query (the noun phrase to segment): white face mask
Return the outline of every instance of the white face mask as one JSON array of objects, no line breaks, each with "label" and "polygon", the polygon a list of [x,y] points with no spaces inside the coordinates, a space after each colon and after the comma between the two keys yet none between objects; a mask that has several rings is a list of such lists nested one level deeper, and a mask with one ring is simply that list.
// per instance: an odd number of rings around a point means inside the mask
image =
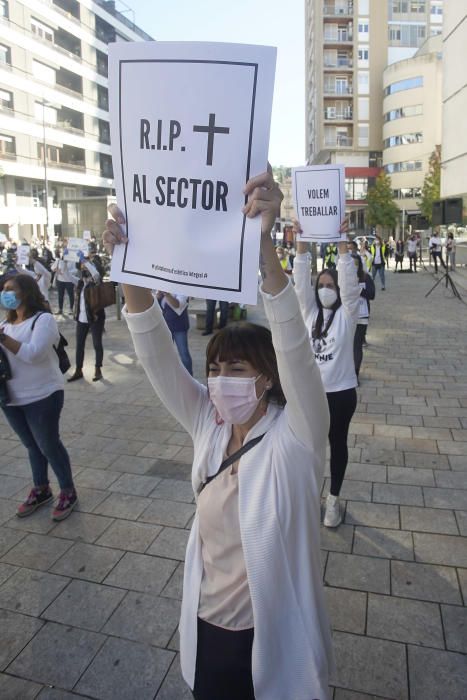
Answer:
[{"label": "white face mask", "polygon": [[239,425],[246,423],[252,416],[263,396],[265,392],[258,399],[256,395],[256,382],[261,375],[256,377],[246,378],[217,376],[219,377],[208,378],[208,385],[210,397],[219,415],[224,422]]},{"label": "white face mask", "polygon": [[324,287],[318,290],[318,295],[321,302],[324,308],[330,308],[334,305],[338,298],[337,293],[335,290]]}]

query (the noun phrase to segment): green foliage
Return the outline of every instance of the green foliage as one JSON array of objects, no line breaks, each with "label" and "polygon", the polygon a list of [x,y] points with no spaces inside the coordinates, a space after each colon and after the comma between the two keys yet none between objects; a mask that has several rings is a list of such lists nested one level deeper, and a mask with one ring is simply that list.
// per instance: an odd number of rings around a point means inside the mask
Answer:
[{"label": "green foliage", "polygon": [[367,196],[366,223],[370,226],[379,226],[383,229],[392,229],[396,226],[399,216],[399,210],[393,199],[393,193],[390,176],[387,173],[381,172],[376,179],[375,185],[368,190]]},{"label": "green foliage", "polygon": [[440,199],[441,160],[441,146],[436,146],[429,159],[429,168],[424,180],[422,191],[422,197],[421,201],[417,203],[422,213],[431,225],[432,221],[432,210],[433,202]]}]

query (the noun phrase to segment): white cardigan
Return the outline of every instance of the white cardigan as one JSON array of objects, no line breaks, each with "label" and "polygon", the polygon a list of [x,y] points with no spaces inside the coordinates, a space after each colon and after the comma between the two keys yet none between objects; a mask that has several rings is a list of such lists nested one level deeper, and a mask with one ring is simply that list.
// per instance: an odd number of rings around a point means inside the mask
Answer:
[{"label": "white cardigan", "polygon": [[[355,369],[353,349],[356,326],[359,320],[360,298],[360,288],[354,259],[348,254],[339,257],[337,265],[338,279],[342,304],[337,310],[326,337],[313,342],[312,332],[319,310],[311,280],[309,253],[296,256],[294,263],[294,273],[295,289],[303,316],[321,373],[323,384],[326,392],[337,392],[357,387],[358,383]],[[330,309],[323,309],[324,326],[331,313]]]},{"label": "white cardigan", "polygon": [[[314,359],[295,293],[290,284],[275,298],[263,293],[266,312],[270,323],[282,386],[288,402],[285,409],[273,405],[247,435],[244,442],[266,431],[263,441],[241,458],[239,469],[239,516],[243,550],[253,610],[255,632],[252,655],[253,682],[257,700],[327,700],[329,675],[334,669],[330,630],[323,592],[320,561],[320,495],[329,423],[328,409],[319,371]],[[138,356],[153,386],[167,408],[192,436],[194,444],[192,484],[196,495],[207,477],[216,473],[223,459],[231,433],[231,424],[218,425],[206,387],[192,378],[181,363],[157,303],[141,314],[130,314],[124,311]],[[197,616],[203,565],[198,518],[196,514],[187,546],[180,627],[181,672],[191,689],[194,685],[197,643]]]}]

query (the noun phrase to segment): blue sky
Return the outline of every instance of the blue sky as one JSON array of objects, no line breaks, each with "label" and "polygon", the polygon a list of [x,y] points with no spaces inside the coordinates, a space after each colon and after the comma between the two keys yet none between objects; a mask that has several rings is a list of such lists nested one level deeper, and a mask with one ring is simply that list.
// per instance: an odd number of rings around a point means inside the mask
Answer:
[{"label": "blue sky", "polygon": [[[305,160],[304,106],[304,0],[247,0],[146,0],[124,0],[134,11],[134,22],[157,40],[166,41],[215,41],[270,45],[278,47],[278,53],[269,158],[273,165],[303,165]],[[133,19],[131,13],[125,13],[129,19]]]}]

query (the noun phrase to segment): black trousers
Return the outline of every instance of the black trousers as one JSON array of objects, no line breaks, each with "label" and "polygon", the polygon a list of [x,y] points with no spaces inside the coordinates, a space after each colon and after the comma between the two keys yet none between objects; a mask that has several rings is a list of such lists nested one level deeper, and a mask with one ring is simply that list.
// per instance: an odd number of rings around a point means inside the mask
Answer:
[{"label": "black trousers", "polygon": [[73,311],[74,303],[74,286],[73,282],[65,282],[57,280],[58,301],[59,311],[61,312],[63,311],[65,290],[67,293],[70,307],[70,311]]},{"label": "black trousers", "polygon": [[438,271],[438,260],[446,270],[446,266],[442,257],[442,256],[441,252],[432,251],[432,255],[435,268],[435,273],[439,272]]},{"label": "black trousers", "polygon": [[416,273],[417,269],[417,254],[416,252],[414,253],[410,253],[408,254],[410,265],[410,269],[412,270],[413,268]]},{"label": "black trousers", "polygon": [[328,404],[330,413],[330,427],[329,431],[331,484],[330,493],[334,496],[338,496],[342,486],[348,461],[348,448],[347,443],[349,427],[351,420],[356,408],[357,400],[356,388],[340,391],[327,393]]},{"label": "black trousers", "polygon": [[358,378],[360,370],[363,357],[363,345],[365,341],[367,329],[367,324],[362,324],[358,323],[356,327],[356,330],[354,338],[354,356],[355,370]]},{"label": "black trousers", "polygon": [[103,349],[102,338],[105,321],[105,316],[96,318],[98,319],[91,324],[77,321],[76,330],[76,369],[82,369],[84,361],[84,357],[86,340],[89,330],[91,331],[92,339],[95,352],[95,366],[101,368],[103,361]]},{"label": "black trousers", "polygon": [[254,630],[230,631],[210,624],[198,618],[198,634],[195,683],[193,694],[195,700],[255,700],[252,676],[252,663],[251,659]]},{"label": "black trousers", "polygon": [[[212,333],[214,322],[215,311],[216,305],[216,300],[206,300],[206,323],[205,330]],[[223,301],[219,301],[220,315],[219,328],[223,328],[227,325],[229,306],[229,302]]]}]

